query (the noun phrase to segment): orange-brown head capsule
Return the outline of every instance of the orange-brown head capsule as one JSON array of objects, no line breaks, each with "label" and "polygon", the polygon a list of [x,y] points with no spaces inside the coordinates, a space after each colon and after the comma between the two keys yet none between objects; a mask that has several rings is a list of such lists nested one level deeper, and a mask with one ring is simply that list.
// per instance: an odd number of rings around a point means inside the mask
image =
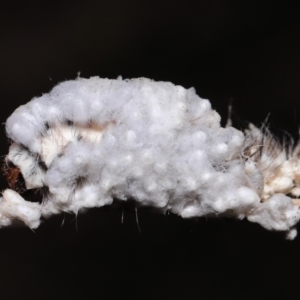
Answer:
[{"label": "orange-brown head capsule", "polygon": [[11,161],[5,161],[2,167],[2,170],[5,177],[11,189],[12,189],[18,192],[18,193],[22,193],[26,190],[25,181],[19,167],[15,166]]}]

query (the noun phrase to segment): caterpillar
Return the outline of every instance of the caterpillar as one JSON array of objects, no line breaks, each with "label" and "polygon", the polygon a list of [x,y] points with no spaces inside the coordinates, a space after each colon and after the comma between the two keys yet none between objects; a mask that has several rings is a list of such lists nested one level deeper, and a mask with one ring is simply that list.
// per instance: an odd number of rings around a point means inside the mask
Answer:
[{"label": "caterpillar", "polygon": [[[84,209],[109,205],[116,199],[122,201],[133,200],[139,205],[156,207],[164,213],[168,211],[186,218],[223,216],[249,220],[258,223],[267,229],[286,232],[287,238],[294,239],[297,233],[295,226],[299,220],[300,170],[299,158],[300,146],[287,147],[265,129],[260,129],[252,125],[244,132],[231,127],[221,127],[219,114],[212,109],[209,101],[198,96],[193,88],[187,89],[169,82],[156,82],[147,78],[127,79],[107,79],[93,77],[89,79],[81,78],[60,83],[49,92],[16,109],[6,122],[6,132],[11,144],[2,169],[10,188],[6,189],[0,199],[0,226],[7,226],[19,219],[31,228],[37,228],[43,218],[63,212],[77,213]],[[41,198],[39,202],[26,201],[21,195],[28,190],[41,191]]]}]

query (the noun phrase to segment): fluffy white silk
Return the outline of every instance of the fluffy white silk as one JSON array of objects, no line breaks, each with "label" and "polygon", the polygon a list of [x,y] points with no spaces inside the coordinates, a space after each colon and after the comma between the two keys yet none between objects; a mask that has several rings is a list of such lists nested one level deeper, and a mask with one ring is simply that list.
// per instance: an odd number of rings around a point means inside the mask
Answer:
[{"label": "fluffy white silk", "polygon": [[210,102],[197,96],[194,89],[186,89],[168,82],[157,82],[144,78],[125,80],[119,79],[113,80],[94,77],[89,79],[80,78],[60,83],[51,92],[33,100],[15,110],[6,123],[7,135],[13,142],[6,160],[19,168],[28,189],[48,187],[47,200],[39,204],[20,200],[21,196],[9,190],[4,192],[0,205],[0,224],[9,225],[9,219],[19,218],[32,228],[39,226],[39,215],[48,216],[64,211],[77,213],[81,209],[111,204],[114,198],[122,200],[134,199],[138,204],[160,208],[164,211],[168,210],[185,218],[220,215],[247,218],[251,221],[259,223],[267,229],[289,231],[300,219],[299,207],[292,204],[292,199],[274,192],[275,196],[263,203],[261,202],[264,185],[263,173],[251,157],[245,157],[245,134],[231,127],[225,128],[220,127],[220,117],[211,107]]}]

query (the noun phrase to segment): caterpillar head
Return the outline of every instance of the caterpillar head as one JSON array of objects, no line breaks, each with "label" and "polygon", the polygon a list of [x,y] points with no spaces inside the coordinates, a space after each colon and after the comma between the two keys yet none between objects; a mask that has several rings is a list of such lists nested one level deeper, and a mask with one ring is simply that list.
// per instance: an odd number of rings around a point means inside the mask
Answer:
[{"label": "caterpillar head", "polygon": [[67,120],[66,122],[58,123],[51,126],[47,126],[44,132],[40,135],[38,139],[41,149],[39,153],[34,153],[27,147],[14,141],[10,146],[8,155],[6,156],[2,170],[11,189],[21,193],[27,190],[41,188],[45,186],[45,176],[48,169],[56,158],[63,156],[66,150],[71,144],[78,143],[89,143],[96,144],[100,142],[104,131],[108,125],[100,126],[90,122],[86,124],[75,124]]},{"label": "caterpillar head", "polygon": [[9,185],[12,189],[22,194],[25,190],[39,188],[44,185],[44,178],[47,167],[38,155],[31,153],[28,148],[16,143],[12,143],[10,147],[9,152],[5,159],[3,167],[3,171]]}]

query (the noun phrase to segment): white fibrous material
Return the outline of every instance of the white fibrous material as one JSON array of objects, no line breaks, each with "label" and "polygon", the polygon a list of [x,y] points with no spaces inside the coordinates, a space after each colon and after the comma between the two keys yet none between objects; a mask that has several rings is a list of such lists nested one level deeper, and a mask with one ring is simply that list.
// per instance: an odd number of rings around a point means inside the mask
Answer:
[{"label": "white fibrous material", "polygon": [[[5,163],[4,171],[11,188],[4,191],[0,204],[0,226],[10,225],[17,218],[32,228],[39,227],[40,218],[63,212],[77,213],[82,209],[109,205],[116,199],[123,200],[134,199],[138,205],[157,207],[164,212],[169,211],[185,218],[208,216],[229,216],[256,222],[270,230],[286,231],[289,238],[294,238],[296,234],[294,227],[300,217],[297,201],[286,195],[300,196],[300,167],[297,157],[299,149],[295,148],[288,156],[278,142],[252,125],[246,134],[231,127],[221,128],[220,117],[211,107],[210,102],[197,96],[194,89],[186,89],[168,82],[157,82],[144,78],[128,80],[117,79],[113,80],[94,77],[89,79],[79,78],[61,83],[50,92],[16,109],[6,122],[7,135],[12,141]],[[27,189],[39,189],[44,191],[43,202],[33,203],[25,200],[18,194]],[[267,146],[261,145],[263,139]]]}]

